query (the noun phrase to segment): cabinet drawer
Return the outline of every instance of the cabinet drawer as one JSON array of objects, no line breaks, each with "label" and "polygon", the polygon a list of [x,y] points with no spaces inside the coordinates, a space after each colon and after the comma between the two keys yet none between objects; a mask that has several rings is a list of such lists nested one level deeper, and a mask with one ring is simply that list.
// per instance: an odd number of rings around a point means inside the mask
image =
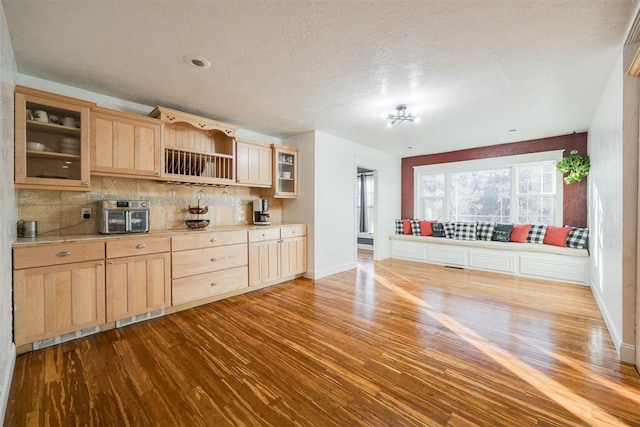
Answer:
[{"label": "cabinet drawer", "polygon": [[210,297],[239,289],[248,287],[248,268],[245,266],[225,270],[176,279],[172,280],[172,296],[173,306]]},{"label": "cabinet drawer", "polygon": [[281,238],[286,238],[306,236],[306,225],[293,225],[291,226],[285,226],[281,227]]},{"label": "cabinet drawer", "polygon": [[271,240],[276,240],[280,239],[280,228],[262,228],[264,229],[249,230],[249,242],[257,242]]},{"label": "cabinet drawer", "polygon": [[173,278],[178,278],[216,271],[234,267],[246,266],[248,262],[248,248],[246,243],[244,244],[234,245],[202,249],[197,249],[172,253],[172,262]]},{"label": "cabinet drawer", "polygon": [[189,235],[176,236],[172,238],[172,251],[178,251],[221,246],[245,243],[247,242],[247,231],[226,231],[224,232],[220,232],[196,233]]},{"label": "cabinet drawer", "polygon": [[14,269],[19,269],[43,266],[63,264],[103,259],[105,258],[105,245],[103,240],[99,242],[78,242],[50,245],[31,247],[19,247],[13,249],[14,261]]},{"label": "cabinet drawer", "polygon": [[170,251],[171,246],[169,237],[155,238],[142,237],[140,238],[131,238],[106,242],[106,254],[107,258],[116,258],[157,253]]}]

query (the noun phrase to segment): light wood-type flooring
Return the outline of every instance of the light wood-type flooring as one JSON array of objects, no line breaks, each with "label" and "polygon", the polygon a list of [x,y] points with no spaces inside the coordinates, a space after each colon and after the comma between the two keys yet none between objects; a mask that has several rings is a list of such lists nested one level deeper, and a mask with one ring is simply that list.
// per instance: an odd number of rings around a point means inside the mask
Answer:
[{"label": "light wood-type flooring", "polygon": [[640,379],[633,366],[619,363],[609,336],[589,288],[395,260],[373,263],[370,254],[360,253],[359,268],[315,281],[302,279],[19,356],[16,365],[4,425],[101,426],[245,426],[384,426],[471,425],[505,426],[640,425]]}]

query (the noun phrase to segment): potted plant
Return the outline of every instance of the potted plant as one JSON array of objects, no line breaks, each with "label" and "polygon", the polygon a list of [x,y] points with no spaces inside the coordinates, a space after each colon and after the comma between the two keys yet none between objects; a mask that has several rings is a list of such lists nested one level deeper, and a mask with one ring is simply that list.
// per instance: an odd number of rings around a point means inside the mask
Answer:
[{"label": "potted plant", "polygon": [[584,178],[588,176],[590,168],[590,161],[589,156],[581,156],[577,150],[572,150],[570,154],[557,163],[557,168],[564,176],[564,181],[566,184],[570,184],[581,181]]}]

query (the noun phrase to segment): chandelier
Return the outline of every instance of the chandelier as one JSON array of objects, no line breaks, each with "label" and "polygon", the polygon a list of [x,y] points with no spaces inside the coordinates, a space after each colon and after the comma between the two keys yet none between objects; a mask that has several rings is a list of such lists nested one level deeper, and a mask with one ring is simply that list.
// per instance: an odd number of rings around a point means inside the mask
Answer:
[{"label": "chandelier", "polygon": [[395,114],[389,114],[383,117],[388,120],[387,127],[391,127],[399,123],[406,121],[419,123],[421,119],[418,117],[414,116],[409,112],[407,112],[407,104],[400,104],[395,107]]}]

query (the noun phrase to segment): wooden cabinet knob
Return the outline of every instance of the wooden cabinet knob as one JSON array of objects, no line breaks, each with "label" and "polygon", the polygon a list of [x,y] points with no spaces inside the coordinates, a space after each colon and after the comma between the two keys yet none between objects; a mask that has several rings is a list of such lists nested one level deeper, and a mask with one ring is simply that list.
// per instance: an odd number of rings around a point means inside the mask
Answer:
[{"label": "wooden cabinet knob", "polygon": [[214,237],[212,237],[210,240],[210,242],[214,243],[218,240]]},{"label": "wooden cabinet knob", "polygon": [[141,243],[137,245],[136,246],[137,249],[142,249],[146,248],[146,244],[142,243]]},{"label": "wooden cabinet knob", "polygon": [[68,251],[61,251],[56,254],[57,257],[63,257],[70,256],[70,252]]}]

